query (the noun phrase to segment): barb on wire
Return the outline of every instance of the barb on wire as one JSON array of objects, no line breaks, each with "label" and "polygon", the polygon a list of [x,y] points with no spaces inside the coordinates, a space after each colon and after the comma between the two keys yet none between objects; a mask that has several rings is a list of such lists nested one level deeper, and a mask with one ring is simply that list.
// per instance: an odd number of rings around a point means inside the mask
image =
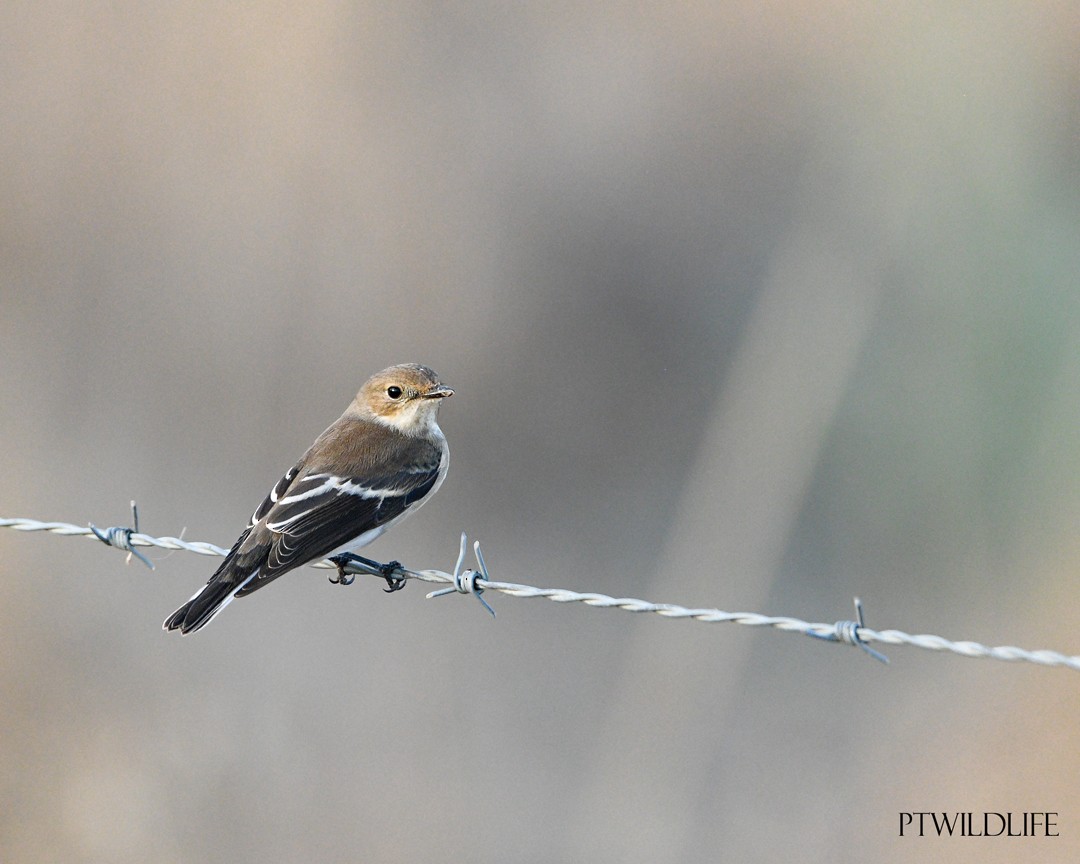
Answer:
[{"label": "barb on wire", "polygon": [[138,532],[138,513],[136,503],[133,499],[130,503],[132,514],[133,527],[110,527],[103,532],[91,523],[89,527],[96,537],[107,545],[129,551],[126,563],[130,563],[133,554],[146,565],[149,569],[154,570],[155,566],[146,556],[132,546],[131,541],[132,536]]},{"label": "barb on wire", "polygon": [[493,618],[497,616],[495,611],[483,597],[483,587],[477,584],[482,577],[485,582],[491,582],[481,551],[479,541],[474,541],[474,551],[480,568],[479,572],[470,569],[460,572],[466,554],[467,540],[466,534],[462,531],[459,554],[452,575],[453,587],[440,589],[426,594],[427,599],[450,594],[457,592],[474,595]]},{"label": "barb on wire", "polygon": [[821,634],[809,631],[807,635],[831,641],[835,641],[859,647],[870,656],[887,665],[889,664],[888,658],[865,643],[858,632],[865,629],[862,603],[859,597],[854,597],[854,604],[857,621],[839,621],[834,625],[834,632],[830,634]]},{"label": "barb on wire", "polygon": [[[346,573],[368,574],[386,578],[414,579],[446,586],[428,596],[440,596],[447,593],[473,593],[494,616],[494,611],[481,595],[481,591],[495,591],[511,596],[526,598],[542,598],[559,603],[582,603],[588,606],[619,609],[637,613],[652,613],[668,618],[681,618],[710,623],[734,623],[749,626],[762,626],[855,646],[880,659],[886,659],[868,647],[867,643],[903,644],[935,651],[947,651],[960,655],[1067,668],[1080,672],[1080,657],[1049,650],[1028,650],[1013,646],[988,646],[972,641],[955,641],[929,634],[912,635],[898,630],[875,631],[864,626],[860,601],[856,600],[856,622],[814,623],[791,617],[771,616],[747,612],[728,612],[713,608],[691,608],[630,598],[619,598],[597,593],[586,593],[491,580],[477,542],[474,546],[480,571],[462,571],[466,542],[464,534],[454,574],[436,570],[411,570],[400,565],[392,567],[355,556],[343,568]],[[85,536],[121,548],[144,546],[191,551],[198,554],[224,556],[227,550],[209,543],[184,541],[174,537],[158,538],[136,532],[138,528],[101,530],[58,522],[45,522],[23,518],[0,518],[0,526],[26,532],[44,531],[64,536]],[[319,568],[338,568],[332,561],[322,561],[312,565]]]}]

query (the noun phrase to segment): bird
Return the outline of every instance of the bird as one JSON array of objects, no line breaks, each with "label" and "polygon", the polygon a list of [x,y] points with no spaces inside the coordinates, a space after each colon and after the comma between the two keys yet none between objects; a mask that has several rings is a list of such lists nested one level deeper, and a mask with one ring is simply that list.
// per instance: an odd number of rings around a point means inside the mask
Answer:
[{"label": "bird", "polygon": [[[436,417],[444,399],[455,394],[430,367],[412,363],[390,366],[367,379],[341,417],[331,424],[275,485],[257,509],[221,565],[199,591],[164,621],[163,629],[187,635],[203,628],[236,597],[247,596],[280,576],[307,563],[329,557],[338,567],[336,582],[347,585],[353,581],[342,569],[354,551],[368,544],[427,502],[443,483],[448,467],[449,449]],[[392,576],[397,561],[381,567],[390,592],[404,586],[404,579]]]}]

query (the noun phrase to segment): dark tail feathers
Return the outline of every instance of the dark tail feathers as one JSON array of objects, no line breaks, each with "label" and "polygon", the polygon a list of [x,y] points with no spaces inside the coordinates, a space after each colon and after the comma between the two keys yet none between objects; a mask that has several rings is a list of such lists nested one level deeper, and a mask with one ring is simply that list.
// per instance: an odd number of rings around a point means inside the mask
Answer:
[{"label": "dark tail feathers", "polygon": [[257,571],[241,576],[231,571],[231,567],[223,565],[200,591],[164,621],[163,628],[168,631],[179,629],[183,635],[197,631],[204,626],[233,599],[239,589],[248,583]]}]

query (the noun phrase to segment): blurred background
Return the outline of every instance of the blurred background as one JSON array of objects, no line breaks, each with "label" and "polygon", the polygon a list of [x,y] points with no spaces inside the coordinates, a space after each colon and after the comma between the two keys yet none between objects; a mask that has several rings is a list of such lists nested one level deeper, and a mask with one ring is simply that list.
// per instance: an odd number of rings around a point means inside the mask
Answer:
[{"label": "blurred background", "polygon": [[[129,523],[128,499],[139,501],[142,531],[230,545],[263,495],[376,369],[405,360],[431,364],[457,392],[440,416],[453,453],[448,481],[422,513],[369,548],[375,558],[451,570],[461,530],[482,541],[494,579],[835,622],[862,596],[871,627],[1077,653],[1080,491],[1080,13],[1075,3],[751,3],[683,4],[5,3],[0,12],[0,438],[5,456],[0,515],[111,525]],[[207,580],[215,560],[154,550],[155,572],[96,542],[2,531],[0,538],[0,857],[5,862],[359,861],[595,862],[1080,860],[1080,680],[1074,672],[890,647],[888,668],[851,649],[774,631],[677,621],[494,595],[494,621],[469,597],[425,601],[420,584],[390,597],[373,578],[344,590],[306,569],[237,604],[194,638],[161,633],[160,621]],[[900,811],[1057,811],[1060,838],[1005,841],[898,837]]]}]

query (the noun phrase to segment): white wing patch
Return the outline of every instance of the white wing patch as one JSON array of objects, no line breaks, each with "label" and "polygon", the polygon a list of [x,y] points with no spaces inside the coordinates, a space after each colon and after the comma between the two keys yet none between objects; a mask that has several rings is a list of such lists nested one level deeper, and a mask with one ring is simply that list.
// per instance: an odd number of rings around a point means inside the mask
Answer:
[{"label": "white wing patch", "polygon": [[299,481],[298,485],[305,485],[312,481],[325,477],[327,478],[322,484],[284,497],[275,503],[285,506],[314,497],[334,488],[335,484],[339,482],[338,478],[324,474],[311,474]]},{"label": "white wing patch", "polygon": [[275,533],[284,533],[292,523],[308,515],[319,508],[321,501],[311,499],[332,498],[340,494],[346,494],[365,499],[381,501],[387,498],[397,497],[406,494],[407,490],[388,488],[372,488],[349,478],[343,478],[327,474],[312,474],[302,479],[298,485],[307,485],[312,481],[322,480],[321,483],[281,498],[275,502],[277,506],[283,509],[304,501],[312,501],[309,506],[282,519],[266,523],[266,528]]},{"label": "white wing patch", "polygon": [[314,474],[304,478],[303,483],[319,478],[327,478],[320,485],[283,497],[277,502],[283,507],[327,493],[344,493],[353,495],[363,498],[383,498],[403,494],[402,490],[394,489],[374,489],[351,479],[322,474]]}]

